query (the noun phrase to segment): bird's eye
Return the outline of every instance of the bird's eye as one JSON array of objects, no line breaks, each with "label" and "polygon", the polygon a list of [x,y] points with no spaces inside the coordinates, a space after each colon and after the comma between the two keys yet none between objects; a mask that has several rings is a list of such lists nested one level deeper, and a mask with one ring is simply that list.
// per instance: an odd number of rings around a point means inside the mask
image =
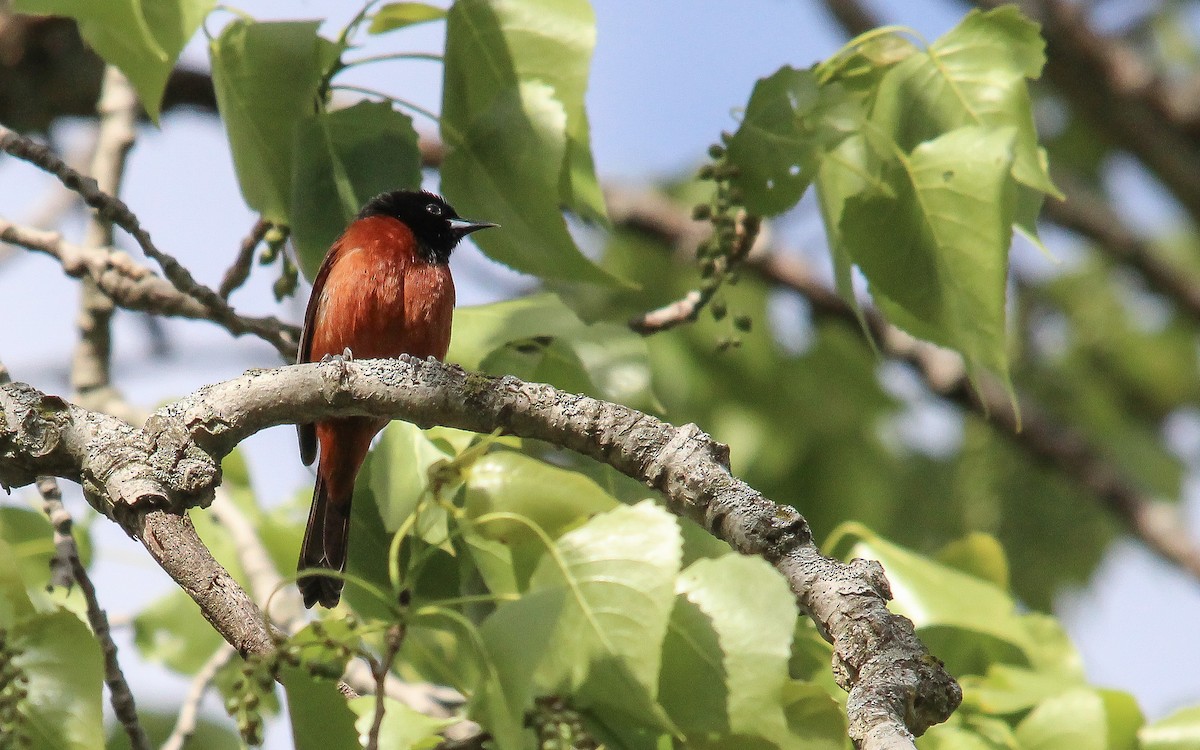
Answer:
[{"label": "bird's eye", "polygon": [[426,210],[430,215],[435,216],[441,216],[444,210],[437,204],[430,203],[426,206]]}]

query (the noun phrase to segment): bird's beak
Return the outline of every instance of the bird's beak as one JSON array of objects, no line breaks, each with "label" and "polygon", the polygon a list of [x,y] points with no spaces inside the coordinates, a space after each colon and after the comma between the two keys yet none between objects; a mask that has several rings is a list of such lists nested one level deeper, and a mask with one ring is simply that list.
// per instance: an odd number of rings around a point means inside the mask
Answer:
[{"label": "bird's beak", "polygon": [[498,224],[487,222],[478,222],[460,218],[454,218],[449,220],[452,230],[456,236],[460,239],[471,233],[488,228],[499,227]]}]

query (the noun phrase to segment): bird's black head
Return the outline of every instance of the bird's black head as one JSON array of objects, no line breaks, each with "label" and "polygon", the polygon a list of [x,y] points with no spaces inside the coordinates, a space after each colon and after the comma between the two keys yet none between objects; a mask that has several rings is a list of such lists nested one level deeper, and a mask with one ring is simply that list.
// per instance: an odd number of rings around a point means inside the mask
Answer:
[{"label": "bird's black head", "polygon": [[441,197],[426,191],[413,191],[399,190],[378,195],[366,203],[357,218],[362,219],[372,216],[388,216],[399,220],[410,228],[418,242],[420,255],[427,261],[433,263],[447,263],[451,252],[461,239],[472,232],[498,225],[486,222],[476,222],[460,218],[452,207]]}]

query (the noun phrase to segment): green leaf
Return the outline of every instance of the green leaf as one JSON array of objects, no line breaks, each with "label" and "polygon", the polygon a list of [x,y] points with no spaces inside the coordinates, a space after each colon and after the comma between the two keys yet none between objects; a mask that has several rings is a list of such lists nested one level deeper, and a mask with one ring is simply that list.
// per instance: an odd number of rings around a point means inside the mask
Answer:
[{"label": "green leaf", "polygon": [[[682,730],[702,736],[709,732],[761,737],[782,744],[790,734],[783,705],[796,613],[794,595],[782,577],[762,559],[732,554],[720,558],[698,560],[680,575],[675,586],[679,598],[672,614],[672,631],[665,649],[659,688],[663,705]],[[746,618],[747,611],[755,613],[753,618]]]},{"label": "green leaf", "polygon": [[134,641],[142,657],[148,661],[159,663],[180,674],[194,674],[222,644],[222,638],[204,618],[195,602],[180,590],[175,590],[161,597],[137,614],[133,621]]},{"label": "green leaf", "polygon": [[567,594],[564,589],[528,593],[519,600],[501,606],[484,621],[479,631],[481,640],[494,665],[496,682],[500,692],[481,692],[472,697],[473,714],[482,722],[487,717],[489,728],[499,728],[503,735],[502,743],[514,747],[521,747],[520,736],[526,713],[531,706],[536,671],[546,652],[546,645],[558,626]]},{"label": "green leaf", "polygon": [[[464,471],[464,509],[468,518],[477,519],[489,513],[508,512],[526,517],[552,538],[556,538],[569,528],[582,523],[593,515],[613,510],[620,504],[584,474],[562,469],[520,453],[511,451],[495,451],[480,458]],[[476,525],[477,533],[484,537],[511,543],[532,542],[539,539],[529,526],[514,520],[502,518]]]},{"label": "green leaf", "polygon": [[77,20],[81,35],[105,61],[118,67],[133,84],[146,111],[154,122],[158,121],[163,93],[170,74],[181,52],[215,4],[215,0],[155,0],[151,3],[140,0],[16,0],[11,10],[26,13],[41,13],[69,16]]},{"label": "green leaf", "polygon": [[1015,734],[1022,750],[1107,750],[1107,727],[1104,702],[1096,692],[1090,689],[1080,688],[1043,701],[1017,726]]},{"label": "green leaf", "polygon": [[510,374],[539,378],[566,391],[579,387],[585,394],[646,410],[662,410],[652,388],[649,354],[645,339],[631,332],[626,326],[603,322],[587,325],[553,293],[542,293],[502,302],[458,309],[455,314],[451,345],[447,359],[471,370],[481,370],[497,375]]},{"label": "green leaf", "polygon": [[22,577],[22,568],[18,564],[18,556],[13,546],[0,538],[0,626],[7,627],[25,620],[37,614],[39,610],[45,611],[49,603],[44,595],[38,595],[29,589]]},{"label": "green leaf", "polygon": [[16,706],[23,726],[35,750],[96,750],[105,747],[101,703],[101,687],[103,680],[103,660],[99,645],[87,626],[69,612],[59,611],[26,619],[9,630],[7,646],[13,652],[12,667],[23,672],[27,679],[27,697]]},{"label": "green leaf", "polygon": [[[52,527],[45,513],[25,508],[7,506],[0,508],[0,538],[9,543],[19,567],[19,574],[28,589],[45,589],[50,583],[50,564],[55,552]],[[89,534],[83,525],[75,523],[71,529],[85,567],[91,562],[91,548]]]},{"label": "green leaf", "polygon": [[480,235],[477,243],[488,256],[515,269],[547,279],[608,283],[615,281],[581,254],[567,230],[560,207],[575,211],[585,218],[603,217],[603,203],[591,163],[583,101],[595,32],[594,14],[586,0],[464,0],[454,4],[448,15],[441,131],[448,150],[442,169],[442,189],[461,214],[501,224],[503,230]]},{"label": "green leaf", "polygon": [[317,35],[319,21],[260,23],[238,18],[226,27],[209,47],[214,87],[220,112],[228,134],[240,187],[247,204],[273,223],[287,224],[292,199],[293,150],[297,123],[312,114],[317,104],[317,92],[321,79],[337,52],[333,45]]},{"label": "green leaf", "polygon": [[[1019,651],[1016,663],[1028,662],[1037,644],[1017,613],[1013,600],[1000,589],[973,576],[950,568],[888,542],[859,524],[845,524],[831,535],[830,552],[843,559],[858,557],[877,560],[884,566],[895,598],[892,604],[894,611],[911,619],[918,629],[939,629],[923,635],[928,643],[933,635],[952,637],[945,629],[965,631],[953,644],[961,648],[987,650],[989,646],[984,636],[998,640]],[[980,668],[973,654],[942,653],[931,647],[938,656],[948,661],[957,674]],[[984,660],[994,658],[992,654],[984,653]],[[1004,660],[1013,661],[1010,654]]]},{"label": "green leaf", "polygon": [[1005,303],[1008,252],[1011,240],[1015,193],[1010,177],[1015,130],[964,127],[918,146],[909,158],[900,157],[899,167],[885,168],[883,185],[848,200],[840,220],[840,235],[849,254],[867,277],[874,298],[892,321],[916,336],[960,351],[972,369],[985,367],[1007,378]]},{"label": "green leaf", "polygon": [[410,117],[394,110],[389,103],[364,101],[347,108],[331,112],[319,112],[297,122],[293,152],[291,195],[289,219],[301,269],[310,280],[314,277],[327,250],[366,202],[377,194],[396,189],[417,189],[421,182],[421,163],[416,134]]},{"label": "green leaf", "polygon": [[[429,439],[421,429],[407,422],[393,421],[385,429],[379,444],[371,451],[372,459],[365,474],[375,498],[384,529],[390,533],[397,531],[412,514],[429,485],[429,470],[436,462],[449,460],[452,456]],[[439,539],[445,539],[444,518]],[[432,530],[419,526],[418,531],[424,533]]]},{"label": "green leaf", "polygon": [[378,34],[419,24],[442,19],[446,16],[446,11],[438,7],[418,2],[396,2],[382,6],[373,16],[369,29],[369,34]]},{"label": "green leaf", "polygon": [[771,76],[756,83],[740,126],[728,144],[728,162],[739,169],[732,184],[743,191],[746,208],[763,216],[778,214],[794,206],[812,181],[823,155],[860,126],[865,116],[860,104],[848,97],[840,84],[819,85],[813,72],[785,66]]},{"label": "green leaf", "polygon": [[530,592],[565,591],[565,603],[553,637],[545,644],[546,655],[536,679],[543,692],[565,691],[574,695],[580,707],[595,706],[614,710],[644,724],[671,729],[671,723],[655,702],[663,643],[674,600],[674,581],[680,565],[681,539],[677,521],[668,513],[649,500],[634,506],[623,506],[599,515],[556,541],[556,554],[545,556],[531,579]]},{"label": "green leaf", "polygon": [[1015,128],[1015,158],[1012,168],[1014,178],[1023,184],[1061,198],[1049,177],[1045,155],[1038,145],[1026,79],[1038,77],[1045,62],[1044,45],[1036,24],[1022,16],[1016,6],[1005,6],[988,12],[972,11],[957,26],[935,42],[925,53],[915,53],[892,68],[881,80],[871,121],[885,129],[905,151],[961,127],[982,127],[988,131]]},{"label": "green leaf", "polygon": [[985,677],[965,676],[962,681],[964,689],[964,702],[986,713],[1003,715],[1014,714],[1031,708],[1046,699],[1084,685],[1081,676],[1051,671],[1044,671],[993,663],[988,669]]},{"label": "green leaf", "polygon": [[846,715],[844,708],[820,686],[791,679],[783,688],[784,709],[791,735],[780,742],[779,747],[789,750],[845,750],[849,749]]},{"label": "green leaf", "polygon": [[[379,747],[391,750],[433,750],[445,739],[438,734],[458,719],[440,719],[427,716],[389,697],[384,699],[384,714],[379,733]],[[358,716],[354,726],[361,737],[367,737],[373,723],[377,700],[375,696],[360,696],[349,701],[349,708]]]},{"label": "green leaf", "polygon": [[286,667],[281,670],[281,680],[287,695],[288,714],[291,720],[293,745],[296,750],[335,750],[359,748],[358,735],[355,725],[355,716],[348,707],[346,699],[338,689],[336,681],[312,677],[304,668]]},{"label": "green leaf", "polygon": [[973,532],[944,546],[937,555],[937,561],[991,583],[1002,590],[1008,591],[1010,582],[1008,560],[1001,545],[993,536],[980,532]]},{"label": "green leaf", "polygon": [[1162,719],[1144,726],[1138,732],[1141,750],[1195,750],[1200,747],[1200,705],[1182,709]]}]

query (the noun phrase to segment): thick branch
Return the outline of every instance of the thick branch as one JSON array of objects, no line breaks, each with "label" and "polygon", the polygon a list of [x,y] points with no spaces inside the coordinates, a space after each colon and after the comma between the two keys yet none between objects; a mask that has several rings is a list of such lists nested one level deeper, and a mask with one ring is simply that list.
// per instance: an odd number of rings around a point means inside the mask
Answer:
[{"label": "thick branch", "polygon": [[[251,434],[269,426],[338,416],[369,415],[403,418],[425,427],[440,424],[486,433],[497,430],[562,445],[606,463],[662,492],[673,512],[696,520],[743,553],[761,555],[785,573],[802,606],[835,644],[837,678],[850,693],[852,735],[866,747],[884,747],[877,734],[892,740],[944,720],[962,699],[958,686],[916,639],[910,621],[887,612],[888,587],[878,564],[860,560],[848,565],[819,555],[805,520],[791,507],[777,505],[729,473],[726,450],[693,425],[677,428],[635,410],[508,377],[493,379],[432,361],[405,359],[313,364],[250,372],[239,378],[205,388],[160,410],[146,423],[140,467],[158,482],[135,493],[142,501],[175,502],[209,493],[218,478],[214,462]],[[0,466],[61,467],[61,463],[12,450],[29,442],[25,433],[74,432],[72,423],[45,424],[27,405],[45,397],[25,385],[0,388],[0,402],[5,414],[24,412],[25,419],[8,419],[0,429]],[[165,519],[186,523],[186,519],[163,512],[130,510],[131,525],[170,574],[194,592],[196,572],[184,562],[193,553],[154,545]],[[229,620],[244,616],[231,612],[219,595],[199,603],[222,634],[234,629]],[[114,485],[114,496],[130,496],[130,490]],[[261,628],[261,614],[252,611]]]}]

